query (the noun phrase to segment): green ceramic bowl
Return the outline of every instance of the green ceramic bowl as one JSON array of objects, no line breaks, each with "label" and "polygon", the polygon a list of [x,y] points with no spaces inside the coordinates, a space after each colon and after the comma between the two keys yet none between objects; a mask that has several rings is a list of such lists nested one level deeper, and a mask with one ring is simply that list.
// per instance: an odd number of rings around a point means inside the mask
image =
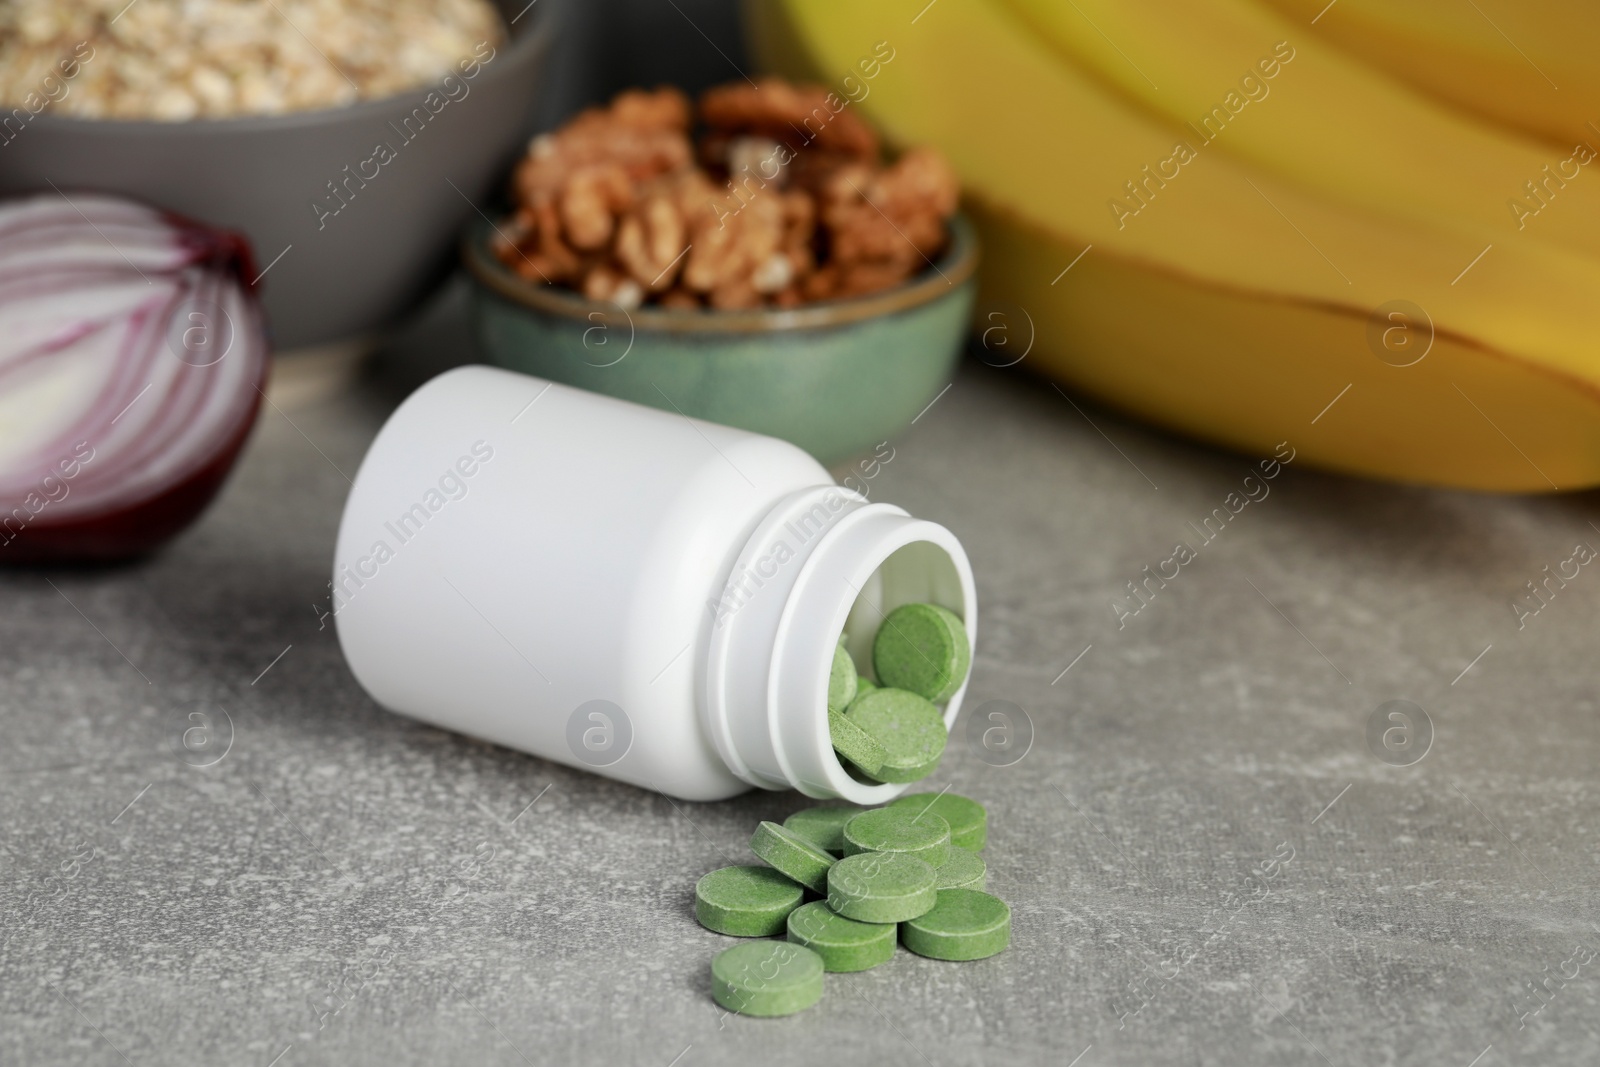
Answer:
[{"label": "green ceramic bowl", "polygon": [[464,260],[474,282],[477,326],[490,361],[502,367],[691,416],[789,440],[828,464],[857,455],[900,432],[946,387],[963,344],[974,291],[976,240],[965,217],[952,222],[952,241],[939,262],[902,286],[860,298],[818,303],[790,310],[711,311],[639,308],[629,311],[588,301],[568,290],[523,280],[503,266],[488,250],[489,224],[472,226],[464,243]]}]

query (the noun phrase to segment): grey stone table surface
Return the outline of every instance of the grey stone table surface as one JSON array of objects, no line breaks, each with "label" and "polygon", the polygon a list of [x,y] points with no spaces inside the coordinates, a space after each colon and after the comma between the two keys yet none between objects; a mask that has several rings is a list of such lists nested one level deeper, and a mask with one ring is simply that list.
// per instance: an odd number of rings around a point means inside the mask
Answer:
[{"label": "grey stone table surface", "polygon": [[[387,412],[437,357],[464,358],[459,323],[444,313],[415,327],[357,390],[314,406],[266,411],[238,470],[204,519],[154,559],[117,569],[13,571],[0,576],[0,722],[5,734],[0,794],[0,1064],[626,1064],[1326,1064],[1592,1064],[1600,1060],[1600,839],[1595,641],[1600,575],[1572,560],[1578,544],[1600,546],[1597,497],[1504,498],[1356,482],[1288,464],[1271,481],[1245,482],[1257,459],[1208,450],[1139,426],[1015,371],[965,366],[947,393],[894,446],[871,492],[956,531],[976,566],[981,617],[967,716],[1006,708],[1032,746],[1010,766],[959,729],[934,781],[988,805],[990,886],[1015,908],[1013,947],[989,961],[954,965],[903,954],[873,972],[831,976],[821,1005],[784,1021],[724,1017],[709,997],[709,961],[728,941],[695,925],[691,889],[702,872],[743,859],[753,825],[801,806],[797,794],[755,793],[720,804],[688,804],[407,721],[374,705],[347,672],[331,628],[318,621],[346,481]],[[1195,555],[1143,603],[1127,591],[1182,541]],[[1578,575],[1519,601],[1549,568]]]}]

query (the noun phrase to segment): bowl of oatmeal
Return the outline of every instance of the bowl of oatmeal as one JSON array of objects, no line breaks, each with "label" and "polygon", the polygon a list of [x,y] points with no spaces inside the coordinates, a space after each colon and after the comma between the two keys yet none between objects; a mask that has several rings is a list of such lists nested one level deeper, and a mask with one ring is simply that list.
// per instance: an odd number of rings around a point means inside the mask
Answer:
[{"label": "bowl of oatmeal", "polygon": [[0,0],[0,194],[47,191],[71,200],[76,190],[117,193],[248,236],[275,350],[348,350],[361,347],[420,299],[448,270],[454,236],[527,140],[552,20],[524,0],[60,0]]}]

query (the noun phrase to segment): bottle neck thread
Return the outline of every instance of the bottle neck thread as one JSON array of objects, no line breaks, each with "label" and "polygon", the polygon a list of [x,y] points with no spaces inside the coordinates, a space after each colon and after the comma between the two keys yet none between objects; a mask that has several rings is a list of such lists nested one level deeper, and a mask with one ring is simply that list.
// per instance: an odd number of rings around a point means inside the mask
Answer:
[{"label": "bottle neck thread", "polygon": [[[723,762],[742,780],[764,789],[796,789],[817,799],[839,797],[860,804],[880,804],[903,792],[905,785],[868,783],[849,774],[832,749],[827,718],[827,685],[840,632],[849,632],[849,648],[860,668],[867,668],[871,642],[884,616],[902,603],[938,602],[963,618],[970,641],[976,637],[976,599],[970,564],[958,540],[945,528],[837,486],[818,486],[785,497],[757,525],[708,610],[710,629],[701,706],[706,728]],[[966,688],[965,683],[943,709],[947,730],[956,720]]]}]

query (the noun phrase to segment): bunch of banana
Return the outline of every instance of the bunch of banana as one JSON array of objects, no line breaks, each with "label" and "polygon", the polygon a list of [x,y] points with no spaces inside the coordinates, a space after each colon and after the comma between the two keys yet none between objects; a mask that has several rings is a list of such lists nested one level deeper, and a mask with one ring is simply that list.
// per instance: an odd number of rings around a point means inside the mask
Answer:
[{"label": "bunch of banana", "polygon": [[883,41],[895,52],[858,104],[897,142],[937,144],[959,170],[985,240],[982,305],[1019,307],[1035,331],[1031,362],[1114,405],[1211,441],[1264,454],[1286,439],[1311,463],[1399,480],[1488,489],[1545,491],[1600,484],[1600,171],[1587,144],[1562,147],[1484,124],[1423,95],[1319,37],[1314,27],[1250,0],[874,0],[752,0],[747,11],[759,54],[786,74],[837,84]]}]

